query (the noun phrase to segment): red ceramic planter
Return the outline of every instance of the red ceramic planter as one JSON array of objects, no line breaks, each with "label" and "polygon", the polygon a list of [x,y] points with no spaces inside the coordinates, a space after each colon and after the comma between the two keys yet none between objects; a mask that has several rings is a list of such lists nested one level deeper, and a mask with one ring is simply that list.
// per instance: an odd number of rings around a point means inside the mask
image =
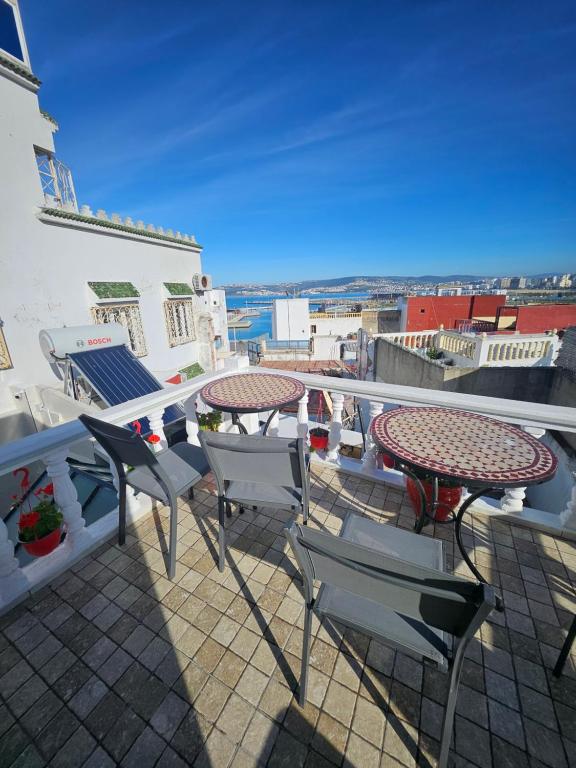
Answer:
[{"label": "red ceramic planter", "polygon": [[310,445],[316,450],[326,450],[328,446],[328,435],[318,435],[310,434]]},{"label": "red ceramic planter", "polygon": [[377,455],[377,465],[380,470],[385,468],[390,469],[395,469],[395,461],[393,457],[389,454],[380,451]]},{"label": "red ceramic planter", "polygon": [[[438,493],[438,506],[434,515],[434,519],[440,522],[447,520],[460,502],[462,491],[462,487],[451,487],[439,486]],[[421,497],[415,482],[411,478],[407,478],[406,489],[416,516],[419,517],[421,510]],[[426,499],[426,503],[429,510],[432,500],[433,487],[431,482],[427,481],[421,481],[424,488]]]},{"label": "red ceramic planter", "polygon": [[58,528],[46,536],[40,539],[21,543],[27,553],[33,556],[38,557],[44,556],[50,554],[60,543],[62,533],[62,529]]}]

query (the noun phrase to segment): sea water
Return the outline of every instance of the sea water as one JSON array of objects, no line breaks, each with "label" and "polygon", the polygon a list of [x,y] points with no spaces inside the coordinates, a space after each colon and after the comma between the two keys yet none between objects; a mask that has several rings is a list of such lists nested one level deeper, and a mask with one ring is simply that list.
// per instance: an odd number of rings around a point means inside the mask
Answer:
[{"label": "sea water", "polygon": [[[252,324],[249,328],[235,329],[229,328],[229,340],[237,340],[256,339],[264,335],[270,337],[272,336],[272,309],[261,309],[250,303],[256,301],[264,301],[270,304],[276,299],[285,299],[287,295],[261,296],[240,296],[227,294],[226,299],[227,309],[258,309],[261,315],[248,317]],[[328,293],[324,294],[302,295],[301,298],[308,298],[311,312],[317,309],[317,305],[326,301],[335,303],[339,300],[364,300],[371,297],[366,293]]]}]

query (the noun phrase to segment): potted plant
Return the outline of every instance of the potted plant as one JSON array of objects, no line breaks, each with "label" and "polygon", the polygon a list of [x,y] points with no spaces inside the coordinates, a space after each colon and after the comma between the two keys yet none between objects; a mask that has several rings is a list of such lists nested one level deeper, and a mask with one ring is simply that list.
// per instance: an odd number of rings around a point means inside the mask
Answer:
[{"label": "potted plant", "polygon": [[310,443],[312,449],[319,450],[326,450],[328,446],[329,432],[328,430],[322,427],[316,427],[311,429],[309,433],[310,437]]},{"label": "potted plant", "polygon": [[198,422],[200,430],[207,431],[218,432],[222,421],[222,412],[214,410],[204,414],[198,414]]},{"label": "potted plant", "polygon": [[[60,543],[62,535],[63,521],[63,515],[54,502],[52,482],[33,493],[40,501],[33,506],[29,493],[29,473],[27,468],[20,468],[14,471],[15,476],[20,472],[25,473],[21,483],[22,497],[15,497],[21,508],[18,526],[18,539],[28,554],[38,557],[50,554]],[[28,509],[23,509],[25,504]]]},{"label": "potted plant", "polygon": [[[447,520],[455,510],[460,502],[462,494],[462,487],[455,481],[442,480],[438,479],[438,503],[434,515],[434,520],[441,522]],[[416,484],[412,479],[408,477],[406,483],[406,489],[416,516],[418,517],[421,512],[421,496]],[[429,475],[423,475],[419,477],[425,492],[427,510],[430,511],[433,493],[433,478]]]}]

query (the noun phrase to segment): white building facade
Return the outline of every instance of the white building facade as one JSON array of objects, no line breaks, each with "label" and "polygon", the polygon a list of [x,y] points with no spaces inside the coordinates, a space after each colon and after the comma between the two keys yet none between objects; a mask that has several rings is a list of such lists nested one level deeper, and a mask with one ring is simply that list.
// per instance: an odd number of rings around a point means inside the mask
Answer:
[{"label": "white building facade", "polygon": [[119,322],[127,327],[133,351],[162,381],[197,362],[206,370],[217,368],[219,356],[228,350],[225,292],[212,290],[210,277],[202,272],[201,247],[191,236],[101,211],[94,212],[87,206],[78,207],[71,173],[55,156],[54,133],[59,129],[55,121],[40,109],[38,98],[40,83],[32,71],[16,0],[0,0],[0,251],[0,412],[12,390],[32,384],[52,385],[56,383],[37,341],[40,329],[96,323]]}]

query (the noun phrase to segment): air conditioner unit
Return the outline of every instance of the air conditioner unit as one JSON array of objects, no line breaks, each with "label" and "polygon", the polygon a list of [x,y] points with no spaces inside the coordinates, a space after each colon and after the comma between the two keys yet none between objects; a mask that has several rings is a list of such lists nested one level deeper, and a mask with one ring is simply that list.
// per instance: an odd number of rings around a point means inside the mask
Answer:
[{"label": "air conditioner unit", "polygon": [[193,286],[196,291],[199,292],[207,291],[212,289],[212,279],[211,275],[203,274],[195,274],[193,277]]}]

